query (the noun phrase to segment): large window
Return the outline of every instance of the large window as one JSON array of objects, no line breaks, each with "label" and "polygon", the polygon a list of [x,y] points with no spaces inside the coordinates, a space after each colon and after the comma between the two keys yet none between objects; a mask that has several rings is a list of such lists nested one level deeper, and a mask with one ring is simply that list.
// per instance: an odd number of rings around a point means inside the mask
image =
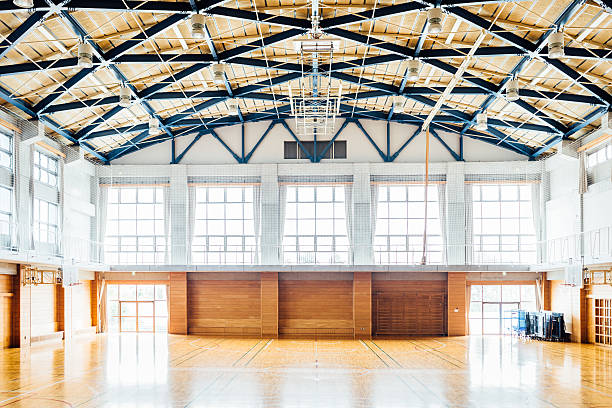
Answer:
[{"label": "large window", "polygon": [[192,253],[192,263],[199,264],[240,264],[256,262],[256,235],[254,219],[254,186],[219,186],[217,187],[195,187],[195,218],[193,230]]},{"label": "large window", "polygon": [[533,219],[532,200],[532,186],[528,184],[473,184],[472,188],[473,212],[473,263],[510,263],[531,264],[536,262],[536,237]]},{"label": "large window", "polygon": [[300,186],[288,185],[286,189],[286,201],[283,246],[284,263],[291,264],[341,264],[348,263],[349,251],[349,241],[347,231],[345,200],[345,186]]},{"label": "large window", "polygon": [[34,212],[33,234],[35,242],[52,245],[53,247],[57,246],[59,238],[58,229],[58,205],[56,204],[39,199],[34,199]]},{"label": "large window", "polygon": [[155,284],[108,284],[107,289],[107,315],[108,331],[113,332],[167,332],[168,322],[168,311],[166,285]]},{"label": "large window", "polygon": [[0,132],[0,166],[8,168],[12,168],[12,156],[13,158],[12,149],[12,137],[6,134]]},{"label": "large window", "polygon": [[36,180],[54,187],[58,185],[58,162],[57,158],[52,157],[36,150],[34,150],[33,178]]},{"label": "large window", "polygon": [[122,187],[120,188],[108,188],[107,218],[105,240],[105,262],[109,264],[161,264],[166,263],[167,246],[163,187]]},{"label": "large window", "polygon": [[511,334],[512,312],[519,309],[529,311],[536,311],[536,285],[470,285],[470,292],[469,321],[469,328],[470,334]]},{"label": "large window", "polygon": [[9,247],[11,243],[11,234],[12,212],[12,190],[7,187],[0,186],[0,247]]},{"label": "large window", "polygon": [[[379,185],[373,187],[378,188],[374,245],[375,262],[379,264],[417,264],[422,261],[423,247],[423,239],[425,227],[425,190],[424,185]],[[427,203],[427,230],[426,263],[443,263],[442,251],[443,245],[439,209],[438,185],[428,186]]]}]

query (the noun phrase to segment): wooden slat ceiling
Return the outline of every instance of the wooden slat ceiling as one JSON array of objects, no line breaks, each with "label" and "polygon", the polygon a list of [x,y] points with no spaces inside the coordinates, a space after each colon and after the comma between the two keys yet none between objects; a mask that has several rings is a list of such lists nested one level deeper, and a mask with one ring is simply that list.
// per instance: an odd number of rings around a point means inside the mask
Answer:
[{"label": "wooden slat ceiling", "polygon": [[[149,122],[150,112],[137,102],[102,121],[103,116],[117,106],[117,102],[107,103],[104,98],[117,96],[122,83],[117,74],[117,69],[139,93],[154,85],[165,84],[163,92],[175,92],[176,98],[148,100],[148,104],[164,122],[179,113],[192,111],[188,118],[204,121],[228,117],[226,99],[201,111],[197,105],[227,92],[227,86],[214,84],[208,66],[184,78],[181,72],[194,66],[194,62],[179,62],[184,55],[203,55],[201,64],[214,59],[206,40],[192,38],[189,13],[183,13],[183,18],[123,55],[174,55],[169,62],[98,64],[96,70],[65,90],[79,70],[76,66],[54,69],[76,54],[79,38],[66,16],[77,22],[89,38],[107,55],[167,19],[173,13],[68,9],[61,15],[51,12],[15,44],[10,44],[9,36],[21,27],[37,8],[30,10],[15,9],[0,13],[1,51],[4,55],[0,63],[0,85],[11,98],[22,101],[32,108],[51,95],[60,95],[50,106],[100,99],[98,103],[89,103],[66,110],[43,112],[42,116],[59,124],[67,134],[79,139],[79,132],[95,121],[100,121],[89,133],[129,127]],[[332,80],[331,88],[342,86],[343,94],[363,94],[377,90],[380,83],[400,88],[407,65],[405,57],[374,65],[361,65],[370,58],[395,54],[383,48],[394,45],[413,50],[425,34],[421,50],[456,50],[465,55],[483,29],[451,12],[444,13],[443,30],[438,34],[423,33],[427,15],[423,9],[343,25],[338,28],[364,36],[366,44],[325,33],[324,38],[340,39],[340,49],[331,60],[322,59],[320,64],[350,62],[352,66],[341,72],[359,79],[355,82]],[[546,62],[546,45],[541,53],[525,63],[517,77],[522,89],[548,93],[548,98],[528,96],[520,98],[538,111],[536,115],[500,96],[486,110],[489,117],[507,121],[548,126],[542,115],[569,128],[582,122],[597,110],[609,107],[605,101],[597,105],[560,100],[553,95],[569,94],[594,97],[583,85],[591,84],[609,94],[612,78],[610,58],[587,58],[568,56],[560,60],[578,76],[573,79]],[[301,62],[293,47],[295,36],[261,48],[262,39],[292,29],[261,19],[257,22],[210,13],[204,19],[217,55],[247,45],[239,57],[261,65],[228,61],[227,77],[232,91],[285,76],[291,72],[281,66],[266,69],[266,64],[286,63],[297,64]],[[555,22],[573,3],[569,1],[538,1],[469,3],[460,7],[488,22],[491,26],[480,48],[513,46],[497,34],[510,32],[534,44],[555,26]],[[612,17],[601,2],[589,1],[576,8],[563,26],[567,48],[612,51]],[[475,87],[474,81],[484,80],[493,85],[503,84],[524,55],[475,56],[457,87]],[[255,16],[279,16],[308,20],[311,4],[302,0],[244,0],[217,4],[226,8],[253,12]],[[418,81],[407,83],[406,89],[417,87],[436,88],[424,96],[435,102],[453,76],[428,61],[440,61],[458,69],[464,57],[424,59]],[[241,97],[237,99],[243,117],[286,105],[289,86],[297,87],[297,79],[255,91],[269,96],[268,100]],[[362,0],[326,1],[322,1],[322,22],[339,16],[368,12],[407,2]],[[533,150],[539,149],[559,135],[515,127],[499,127],[500,131]],[[86,137],[88,145],[104,157],[140,133],[128,130],[92,138]],[[483,94],[453,94],[446,101],[446,106],[471,115],[477,114],[488,96]],[[345,100],[346,104],[371,111],[389,113],[392,103],[393,92],[365,99]],[[433,106],[408,97],[404,114],[428,116]],[[4,73],[1,68],[27,63],[52,65],[19,72]],[[577,138],[599,127],[599,118],[567,137]],[[31,116],[6,100],[2,105],[25,118]],[[174,136],[190,133],[190,127],[171,127]],[[484,131],[484,136],[496,140],[499,136]],[[57,137],[67,144],[75,144],[63,135]],[[134,8],[146,3],[128,2]]]}]

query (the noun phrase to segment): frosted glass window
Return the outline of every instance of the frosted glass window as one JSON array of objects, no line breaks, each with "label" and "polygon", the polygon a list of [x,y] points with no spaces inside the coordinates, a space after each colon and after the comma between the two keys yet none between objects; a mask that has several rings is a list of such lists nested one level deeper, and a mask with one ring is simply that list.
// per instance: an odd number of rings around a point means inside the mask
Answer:
[{"label": "frosted glass window", "polygon": [[532,207],[532,184],[473,184],[472,188],[473,252],[473,264],[511,264],[515,263],[526,264],[536,263],[536,239]]},{"label": "frosted glass window", "polygon": [[254,186],[238,186],[195,187],[195,222],[193,228],[193,238],[191,246],[192,264],[250,264],[256,262],[257,251],[254,212]]},{"label": "frosted glass window", "polygon": [[166,258],[168,241],[165,229],[165,217],[163,191],[162,187],[110,187],[108,191],[107,216],[105,243],[105,262],[109,264],[161,264],[166,263]]},{"label": "frosted glass window", "polygon": [[[374,245],[375,259],[376,264],[418,264],[422,262],[423,248],[423,238],[425,227],[425,194],[424,185],[393,185],[378,185],[378,198],[376,216]],[[439,208],[438,185],[428,186],[427,203],[427,235],[426,260],[428,264],[438,264],[443,262],[443,252]]]},{"label": "frosted glass window", "polygon": [[283,244],[283,253],[284,263],[293,264],[343,264],[348,263],[349,253],[349,244],[346,223],[345,194],[343,185],[316,186],[299,186],[291,185],[287,187]]},{"label": "frosted glass window", "polygon": [[13,153],[12,149],[13,141],[13,137],[4,133],[0,133],[0,166],[8,168],[12,168],[12,163]]}]

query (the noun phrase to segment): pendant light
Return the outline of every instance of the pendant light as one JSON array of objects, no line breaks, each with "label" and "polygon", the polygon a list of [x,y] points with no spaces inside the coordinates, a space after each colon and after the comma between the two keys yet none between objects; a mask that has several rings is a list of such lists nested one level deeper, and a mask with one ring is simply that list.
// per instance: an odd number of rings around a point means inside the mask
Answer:
[{"label": "pendant light", "polygon": [[419,76],[420,65],[420,61],[417,59],[411,59],[413,60],[408,60],[407,77],[408,80],[413,82],[418,80]]},{"label": "pendant light", "polygon": [[34,7],[34,1],[32,0],[13,0],[13,4],[18,7],[23,8],[29,9]]},{"label": "pendant light", "polygon": [[78,68],[93,68],[93,48],[90,43],[84,42],[78,43]]},{"label": "pendant light", "polygon": [[119,106],[126,108],[130,106],[131,100],[131,94],[130,90],[127,86],[123,85],[122,85],[120,89],[119,98]]},{"label": "pendant light", "polygon": [[219,63],[215,64],[214,63],[211,67],[213,75],[213,82],[218,85],[223,85],[225,82],[225,64]]},{"label": "pendant light", "polygon": [[519,81],[516,79],[512,79],[507,83],[506,90],[506,99],[509,101],[515,101],[519,99]]},{"label": "pendant light", "polygon": [[478,113],[476,118],[477,122],[475,128],[477,130],[482,131],[487,130],[487,114],[483,112],[484,113]]},{"label": "pendant light", "polygon": [[563,32],[559,31],[555,31],[549,36],[548,43],[548,54],[549,58],[558,59],[564,57],[564,37]]},{"label": "pendant light", "polygon": [[394,95],[393,98],[392,105],[393,113],[395,113],[399,114],[404,113],[405,103],[405,99],[403,96],[399,95]]},{"label": "pendant light", "polygon": [[428,9],[427,14],[427,20],[429,25],[428,29],[429,33],[436,34],[440,33],[442,30],[442,21],[443,13],[441,8],[434,8]]},{"label": "pendant light", "polygon": [[201,39],[205,37],[204,31],[205,25],[205,16],[202,14],[193,14],[191,18],[191,29],[192,37],[195,38]]}]

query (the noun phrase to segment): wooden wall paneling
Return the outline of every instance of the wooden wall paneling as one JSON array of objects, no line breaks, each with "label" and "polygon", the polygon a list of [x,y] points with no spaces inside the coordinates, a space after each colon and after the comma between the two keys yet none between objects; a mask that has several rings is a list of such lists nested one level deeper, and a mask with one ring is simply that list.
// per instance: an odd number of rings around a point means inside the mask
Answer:
[{"label": "wooden wall paneling", "polygon": [[261,284],[261,336],[274,338],[278,337],[278,272],[263,272],[260,274]]},{"label": "wooden wall paneling", "polygon": [[187,306],[188,302],[188,297],[187,272],[171,272],[170,275],[169,294],[168,298],[169,302],[169,313],[168,332],[171,334],[188,334],[188,310]]},{"label": "wooden wall paneling", "polygon": [[446,320],[446,298],[447,282],[438,280],[418,281],[374,280],[372,284],[372,321],[374,334],[411,335],[444,335],[447,329]]},{"label": "wooden wall paneling", "polygon": [[448,294],[448,307],[447,311],[448,315],[448,327],[447,332],[449,336],[463,336],[467,334],[467,291],[466,272],[448,272],[448,286],[447,290]]},{"label": "wooden wall paneling", "polygon": [[353,305],[353,281],[346,280],[279,280],[279,334],[293,335],[354,336]]},{"label": "wooden wall paneling", "polygon": [[573,287],[568,285],[564,285],[561,280],[551,281],[551,311],[564,313],[566,327],[571,333],[570,338],[572,342],[583,343],[589,342],[589,316],[587,296],[587,291],[578,287]]},{"label": "wooden wall paneling", "polygon": [[217,280],[188,280],[188,325],[190,334],[203,334],[260,336],[262,331],[262,305],[261,301],[262,293],[260,280],[229,280],[225,281]]},{"label": "wooden wall paneling", "polygon": [[543,305],[542,305],[544,310],[550,311],[552,306],[551,301],[551,281],[547,279],[546,274],[546,273],[543,274],[542,285],[542,292]]},{"label": "wooden wall paneling", "polygon": [[89,292],[90,302],[90,315],[91,319],[90,326],[96,327],[98,324],[98,311],[97,302],[98,294],[97,296],[98,290],[98,279],[93,280],[89,281],[90,293]]},{"label": "wooden wall paneling", "polygon": [[14,297],[13,294],[13,275],[3,274],[0,277],[0,348],[7,348],[11,346],[12,338],[12,306]]},{"label": "wooden wall paneling", "polygon": [[30,345],[30,333],[29,310],[29,288],[21,286],[22,267],[20,264],[17,270],[19,274],[13,278],[13,291],[12,314],[11,347],[26,347]]},{"label": "wooden wall paneling", "polygon": [[371,338],[372,332],[372,272],[354,272],[353,289],[353,308],[354,330],[354,337],[358,339],[367,339]]}]

